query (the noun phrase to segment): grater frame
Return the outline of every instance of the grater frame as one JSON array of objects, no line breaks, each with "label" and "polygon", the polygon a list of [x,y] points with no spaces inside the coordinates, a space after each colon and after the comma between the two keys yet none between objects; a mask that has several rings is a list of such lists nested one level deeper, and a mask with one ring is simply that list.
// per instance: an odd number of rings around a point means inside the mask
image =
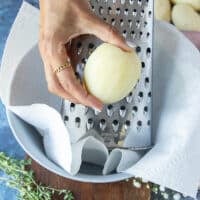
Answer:
[{"label": "grater frame", "polygon": [[[153,58],[152,54],[153,42],[153,0],[90,0],[91,10],[98,16],[108,23],[115,27],[125,38],[128,43],[134,46],[137,53],[141,60],[142,71],[140,79],[131,93],[126,97],[120,101],[111,105],[105,105],[101,113],[98,111],[79,104],[72,103],[67,100],[63,100],[62,104],[61,113],[62,117],[69,132],[73,134],[72,143],[75,142],[81,138],[90,135],[92,135],[104,142],[108,149],[118,148],[134,150],[142,150],[151,148],[152,144],[152,129],[151,125],[152,109],[152,62]],[[75,39],[71,44],[71,51],[72,65],[75,66],[75,71],[78,77],[82,77],[85,64],[89,56],[102,41],[93,36],[86,35]],[[78,131],[79,136],[75,137]],[[128,136],[132,134],[132,138]]]}]

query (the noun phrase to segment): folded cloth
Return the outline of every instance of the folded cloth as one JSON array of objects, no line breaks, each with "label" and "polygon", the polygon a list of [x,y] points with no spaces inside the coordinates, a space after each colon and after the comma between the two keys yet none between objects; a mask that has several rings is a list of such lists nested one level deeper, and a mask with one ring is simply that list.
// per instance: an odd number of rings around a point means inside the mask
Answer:
[{"label": "folded cloth", "polygon": [[[200,94],[200,55],[198,50],[174,27],[168,24],[160,22],[155,23],[154,59],[153,78],[153,114],[152,123],[155,145],[153,149],[148,152],[135,152],[126,150],[114,149],[109,156],[106,147],[96,136],[88,136],[82,137],[74,144],[70,143],[71,134],[79,134],[77,133],[69,133],[65,128],[62,120],[59,114],[59,101],[56,97],[51,95],[47,90],[37,47],[33,47],[37,44],[38,19],[39,11],[24,3],[19,13],[7,42],[2,62],[2,69],[0,75],[0,91],[1,97],[5,105],[23,119],[35,126],[43,137],[45,150],[48,157],[72,174],[76,174],[80,167],[81,159],[90,162],[103,165],[103,175],[108,173],[115,169],[119,172],[126,172],[180,192],[195,198],[200,178],[200,154],[199,147],[200,135],[198,132],[200,128],[200,108],[199,104]],[[20,46],[20,42],[31,32],[32,37]],[[133,139],[130,133],[129,138],[128,143]],[[98,152],[98,159],[94,158]],[[49,121],[46,124],[46,116]],[[57,123],[51,124],[54,120]]]}]

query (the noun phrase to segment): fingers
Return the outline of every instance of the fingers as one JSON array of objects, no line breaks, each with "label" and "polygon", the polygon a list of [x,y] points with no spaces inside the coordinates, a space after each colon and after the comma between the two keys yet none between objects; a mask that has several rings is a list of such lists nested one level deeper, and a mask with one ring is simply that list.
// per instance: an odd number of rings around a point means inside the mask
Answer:
[{"label": "fingers", "polygon": [[98,17],[97,16],[92,14],[91,18],[90,16],[89,28],[90,34],[94,34],[95,35],[102,40],[109,43],[113,44],[126,51],[130,51],[134,50],[130,47],[129,47],[124,38],[115,28],[107,23],[106,23]]},{"label": "fingers", "polygon": [[75,76],[72,68],[68,68],[57,74],[59,80],[61,84],[62,86],[63,84],[64,89],[68,91],[73,91],[73,96],[81,103],[85,105],[91,107],[99,109],[97,110],[102,110],[103,106],[102,102],[95,97],[91,95],[84,89],[80,83],[76,78]]},{"label": "fingers", "polygon": [[63,88],[60,84],[57,78],[52,71],[52,69],[50,65],[46,64],[45,65],[45,72],[47,84],[49,92],[51,92],[51,93],[61,97],[70,101],[74,103],[79,103],[78,100],[71,95],[63,89]]},{"label": "fingers", "polygon": [[69,100],[75,103],[80,103],[93,108],[97,108],[98,110],[102,110],[103,106],[102,102],[95,97],[89,94],[88,93],[82,86],[76,77],[74,72],[71,66],[64,69],[60,72],[54,74],[54,70],[58,67],[66,63],[68,59],[68,57],[65,46],[57,43],[57,45],[52,45],[48,48],[47,46],[47,51],[43,51],[45,49],[40,46],[42,56],[45,61],[51,63],[45,65],[45,72],[48,85],[48,88],[50,92]]}]

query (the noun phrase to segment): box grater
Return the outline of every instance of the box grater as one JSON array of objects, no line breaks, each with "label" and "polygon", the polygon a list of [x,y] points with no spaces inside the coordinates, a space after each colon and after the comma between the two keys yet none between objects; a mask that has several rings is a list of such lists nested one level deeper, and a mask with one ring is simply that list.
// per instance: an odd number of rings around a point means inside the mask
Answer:
[{"label": "box grater", "polygon": [[[62,104],[61,113],[66,126],[69,132],[73,134],[77,134],[84,136],[89,135],[93,135],[103,141],[109,150],[118,147],[118,148],[134,150],[142,150],[151,148],[151,135],[152,97],[152,52],[153,30],[153,0],[91,0],[90,2],[92,11],[103,20],[117,28],[120,33],[124,36],[127,42],[134,46],[141,60],[141,77],[134,89],[129,95],[117,103],[104,106],[103,110],[99,112],[91,108],[85,106],[72,103],[67,100],[63,100]],[[81,79],[86,61],[89,56],[96,47],[103,42],[94,36],[82,36],[75,39],[71,44],[72,63],[75,68],[76,73]],[[132,136],[128,137],[130,133]]]}]

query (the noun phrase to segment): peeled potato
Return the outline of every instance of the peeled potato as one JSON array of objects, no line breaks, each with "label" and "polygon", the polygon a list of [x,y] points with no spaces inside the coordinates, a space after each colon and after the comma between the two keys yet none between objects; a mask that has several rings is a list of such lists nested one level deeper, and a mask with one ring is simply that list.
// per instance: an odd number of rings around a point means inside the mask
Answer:
[{"label": "peeled potato", "polygon": [[171,5],[169,0],[155,0],[155,18],[158,20],[162,20],[170,22],[171,18]]},{"label": "peeled potato", "polygon": [[178,4],[174,6],[172,12],[172,20],[176,27],[180,29],[180,30],[191,31],[200,31],[200,15],[190,6],[186,4]]},{"label": "peeled potato", "polygon": [[84,71],[84,80],[87,90],[106,104],[114,103],[124,98],[128,93],[132,91],[137,82],[140,77],[141,69],[141,62],[135,51],[130,52],[126,52],[115,46],[107,43],[103,43],[103,44],[96,48],[94,52],[90,56],[87,61]]},{"label": "peeled potato", "polygon": [[170,0],[173,2],[171,3],[177,4],[181,4],[179,3],[184,4],[182,3],[187,4],[191,6],[196,10],[200,10],[200,0]]}]

